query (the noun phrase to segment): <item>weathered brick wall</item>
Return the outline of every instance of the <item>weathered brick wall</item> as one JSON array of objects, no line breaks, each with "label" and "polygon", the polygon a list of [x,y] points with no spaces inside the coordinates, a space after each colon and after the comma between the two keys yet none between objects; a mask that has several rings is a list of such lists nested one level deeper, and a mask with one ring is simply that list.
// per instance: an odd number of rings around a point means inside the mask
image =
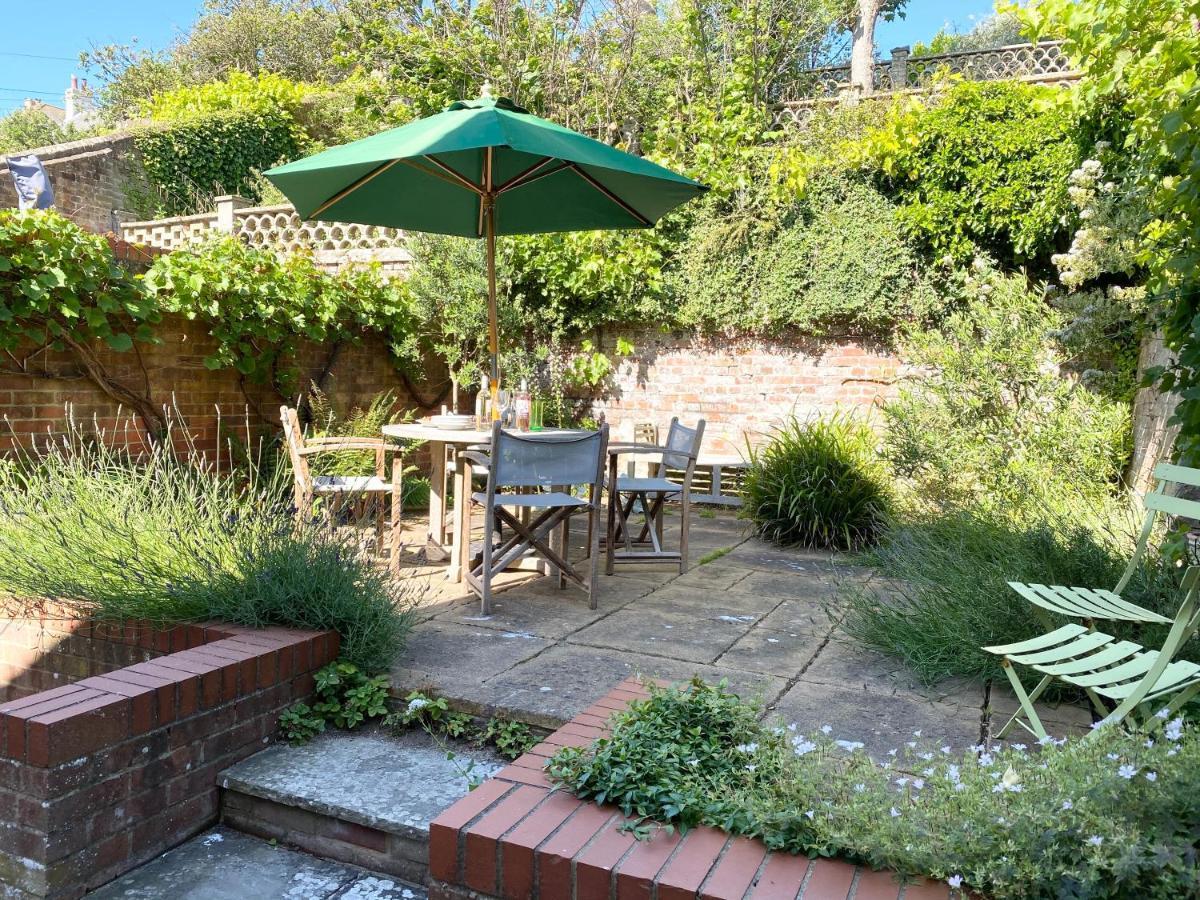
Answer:
[{"label": "weathered brick wall", "polygon": [[[181,317],[167,317],[157,329],[159,344],[138,344],[135,351],[119,353],[97,344],[97,356],[109,376],[152,398],[157,408],[167,405],[185,422],[199,450],[212,451],[224,437],[244,439],[247,414],[253,430],[278,426],[278,408],[283,401],[271,388],[242,381],[234,370],[211,371],[203,363],[215,344],[200,326]],[[142,439],[140,423],[110,397],[85,376],[70,352],[47,350],[25,357],[24,372],[14,372],[15,364],[0,365],[0,413],[7,421],[0,429],[0,451],[28,445],[35,438],[62,433],[66,424],[65,407],[70,404],[76,421],[90,423],[133,445]],[[391,362],[382,338],[368,338],[359,345],[344,345],[335,355],[328,384],[330,395],[343,406],[367,402],[380,392],[391,389],[406,408],[415,404]],[[327,364],[331,347],[306,346],[300,355],[300,370],[305,378],[315,378]]]},{"label": "weathered brick wall", "polygon": [[[57,210],[87,229],[100,233],[116,231],[119,222],[137,218],[131,207],[133,194],[148,190],[143,168],[134,148],[132,134],[121,132],[47,147],[30,149],[22,152],[36,154],[43,162],[55,192]],[[18,206],[18,198],[7,166],[0,157],[0,208]]]},{"label": "weathered brick wall", "polygon": [[89,628],[86,623],[48,604],[43,609],[6,608],[0,603],[0,703],[22,698],[38,692],[57,688],[91,676],[104,674],[160,656],[162,651],[120,639],[114,635]]},{"label": "weathered brick wall", "polygon": [[593,410],[605,413],[608,422],[620,431],[634,423],[651,422],[663,430],[675,414],[689,424],[700,418],[706,419],[705,448],[709,453],[734,453],[745,448],[745,435],[754,440],[792,413],[804,417],[845,406],[862,411],[894,395],[903,364],[887,347],[854,338],[817,339],[799,336],[775,340],[740,338],[709,338],[683,333],[613,331],[600,341],[601,349],[613,356],[618,335],[634,343],[635,355],[623,360],[605,388],[592,401]]},{"label": "weathered brick wall", "polygon": [[280,711],[312,692],[313,671],[336,657],[339,643],[335,633],[209,625],[157,630],[142,628],[103,628],[104,633],[150,650],[169,651],[154,660],[0,705],[0,898],[75,898],[131,869],[215,822],[219,806],[218,772],[259,750],[275,731]]}]

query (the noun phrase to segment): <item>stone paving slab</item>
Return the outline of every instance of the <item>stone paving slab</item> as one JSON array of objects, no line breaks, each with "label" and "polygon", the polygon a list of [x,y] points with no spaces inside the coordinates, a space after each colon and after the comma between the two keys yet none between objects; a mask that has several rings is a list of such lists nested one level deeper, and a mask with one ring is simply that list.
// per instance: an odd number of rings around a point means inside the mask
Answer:
[{"label": "stone paving slab", "polygon": [[469,767],[473,775],[489,777],[506,764],[497,754],[484,750],[459,753],[455,760],[448,760],[446,750],[421,730],[397,736],[380,731],[326,733],[303,745],[278,744],[220,773],[220,787],[388,832],[411,835],[423,839],[433,818],[470,791],[465,769]]},{"label": "stone paving slab", "polygon": [[[862,648],[840,631],[839,588],[855,583],[874,591],[888,588],[872,571],[833,554],[776,547],[749,536],[745,523],[726,512],[693,520],[693,567],[682,576],[671,566],[618,566],[614,576],[601,576],[597,610],[590,610],[579,591],[558,591],[550,578],[528,578],[498,596],[492,617],[478,617],[476,600],[461,586],[440,582],[433,611],[414,629],[409,649],[393,671],[393,692],[400,696],[417,687],[436,692],[478,713],[500,711],[535,724],[553,728],[591,704],[597,688],[636,674],[682,680],[696,675],[712,680],[727,678],[734,690],[786,712],[795,721],[819,726],[823,717],[865,731],[876,749],[914,730],[940,727],[953,745],[975,744],[999,713],[1010,711],[1001,685],[991,706],[985,707],[983,685],[952,680],[931,689],[920,684],[896,659]],[[1086,709],[1071,707],[1046,713],[1050,731],[1076,729],[1091,718]],[[582,533],[573,533],[575,557],[582,554]],[[674,539],[678,518],[668,522],[668,542]],[[707,552],[727,551],[699,565]]]},{"label": "stone paving slab", "polygon": [[469,705],[503,711],[539,725],[554,726],[578,714],[594,703],[598,688],[637,675],[681,681],[696,675],[714,682],[726,677],[735,691],[747,698],[758,696],[768,701],[779,694],[787,684],[782,678],[671,659],[656,658],[609,649],[601,649],[563,643],[477,685],[469,696]]},{"label": "stone paving slab", "polygon": [[93,900],[255,900],[428,900],[426,889],[373,874],[354,867],[323,860],[219,826],[187,842],[87,896]]},{"label": "stone paving slab", "polygon": [[[901,691],[887,692],[867,690],[856,686],[843,686],[799,681],[781,698],[771,712],[788,724],[795,724],[801,733],[814,733],[825,725],[832,727],[831,738],[862,742],[873,758],[883,760],[889,751],[914,738],[918,730],[925,739],[962,750],[981,741],[982,705],[931,700],[919,694]],[[983,700],[980,688],[978,701]]]}]

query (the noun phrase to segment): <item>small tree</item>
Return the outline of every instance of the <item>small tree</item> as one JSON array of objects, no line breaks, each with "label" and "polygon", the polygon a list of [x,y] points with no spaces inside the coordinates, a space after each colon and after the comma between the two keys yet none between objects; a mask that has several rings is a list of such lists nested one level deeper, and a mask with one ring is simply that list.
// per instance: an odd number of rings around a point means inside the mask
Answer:
[{"label": "small tree", "polygon": [[876,22],[881,15],[889,21],[902,14],[900,10],[907,0],[856,0],[856,16],[852,28],[851,72],[850,77],[851,85],[864,95],[872,93],[874,85],[873,78],[874,54],[875,45],[874,34]]}]

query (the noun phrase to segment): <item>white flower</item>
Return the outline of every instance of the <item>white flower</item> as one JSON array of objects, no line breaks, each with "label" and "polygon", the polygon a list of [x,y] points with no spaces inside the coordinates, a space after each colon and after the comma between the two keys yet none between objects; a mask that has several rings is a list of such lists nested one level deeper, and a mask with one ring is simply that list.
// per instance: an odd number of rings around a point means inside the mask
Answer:
[{"label": "white flower", "polygon": [[929,761],[933,758],[934,754],[930,752],[924,752],[919,755],[919,758],[925,761]]},{"label": "white flower", "polygon": [[820,726],[820,730],[824,735],[829,735],[833,730],[831,726],[827,724]]},{"label": "white flower", "polygon": [[947,777],[952,781],[957,782],[960,777],[960,769],[958,765],[954,764],[950,764],[947,768]]},{"label": "white flower", "polygon": [[906,786],[909,782],[909,778],[905,777],[898,777],[895,781],[896,785],[901,787]]},{"label": "white flower", "polygon": [[753,773],[756,769],[756,764],[746,764],[744,768],[749,772]]},{"label": "white flower", "polygon": [[1124,764],[1118,768],[1118,775],[1127,780],[1132,779],[1137,772],[1137,769],[1132,765],[1128,764]]},{"label": "white flower", "polygon": [[1061,809],[1065,811],[1073,809],[1073,802],[1069,799],[1063,801]]},{"label": "white flower", "polygon": [[1151,772],[1146,772],[1144,777],[1147,781],[1154,782],[1157,780],[1157,774],[1153,771],[1149,771]]},{"label": "white flower", "polygon": [[940,748],[940,752],[945,755],[948,755],[951,751],[951,745],[944,745]]},{"label": "white flower", "polygon": [[815,810],[809,810],[803,814],[812,821],[815,817]]},{"label": "white flower", "polygon": [[797,756],[803,756],[817,749],[816,744],[809,740],[801,738],[793,738],[793,745],[794,751]]},{"label": "white flower", "polygon": [[1149,749],[1154,747],[1154,742],[1152,738],[1147,738],[1144,744],[1145,747]]},{"label": "white flower", "polygon": [[407,713],[410,715],[429,705],[429,701],[423,698],[417,697],[410,700],[406,708]]},{"label": "white flower", "polygon": [[1164,735],[1171,741],[1177,741],[1181,738],[1183,727],[1183,717],[1178,717],[1166,725],[1164,729]]},{"label": "white flower", "polygon": [[1098,835],[1094,835],[1089,837],[1087,841],[1088,844],[1097,847],[1101,846],[1103,843],[1103,837]]},{"label": "white flower", "polygon": [[899,817],[901,814],[897,808],[894,805],[890,810],[890,816],[893,818]]},{"label": "white flower", "polygon": [[957,889],[961,887],[963,880],[962,876],[956,874],[948,878],[947,881],[948,886],[953,889]]},{"label": "white flower", "polygon": [[1000,784],[1003,790],[1014,792],[1019,792],[1021,788],[1020,785],[1020,777],[1013,767],[1009,766],[1002,776]]},{"label": "white flower", "polygon": [[1108,753],[1106,756],[1107,759],[1111,761],[1115,761],[1119,759],[1119,755],[1115,753]]},{"label": "white flower", "polygon": [[922,770],[922,775],[926,777],[932,777],[935,773],[935,768],[929,767]]},{"label": "white flower", "polygon": [[839,747],[850,752],[863,748],[865,744],[859,741],[838,740],[834,742]]},{"label": "white flower", "polygon": [[1155,717],[1156,717],[1162,720],[1166,720],[1170,713],[1168,708],[1164,707],[1159,710],[1155,713]]},{"label": "white flower", "polygon": [[895,748],[888,750],[888,755],[894,757],[896,756],[898,752],[896,748]]},{"label": "white flower", "polygon": [[741,753],[750,754],[754,753],[758,749],[758,745],[755,741],[750,743],[746,743],[740,744],[735,747],[736,751]]},{"label": "white flower", "polygon": [[864,783],[859,783],[854,786],[854,793],[861,793],[865,792],[866,787]]},{"label": "white flower", "polygon": [[920,778],[914,778],[912,782],[914,789],[919,790],[923,789],[925,785],[925,781]]}]

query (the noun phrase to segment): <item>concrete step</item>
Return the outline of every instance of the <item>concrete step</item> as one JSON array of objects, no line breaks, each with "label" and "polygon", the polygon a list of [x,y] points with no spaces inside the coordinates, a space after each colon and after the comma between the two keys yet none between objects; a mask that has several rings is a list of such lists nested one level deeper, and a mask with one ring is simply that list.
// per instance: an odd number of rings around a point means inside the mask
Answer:
[{"label": "concrete step", "polygon": [[218,780],[222,788],[221,822],[240,831],[300,848],[322,858],[351,864],[418,884],[425,884],[428,870],[428,825],[438,814],[469,792],[470,779],[483,780],[504,765],[504,761],[490,752],[455,746],[455,759],[447,759],[447,748],[417,730],[398,737],[381,730],[328,733],[302,746],[275,745],[221,773]]},{"label": "concrete step", "polygon": [[162,900],[169,897],[184,900],[373,900],[428,900],[426,888],[339,863],[321,859],[219,826],[196,837],[88,895],[88,900]]}]

